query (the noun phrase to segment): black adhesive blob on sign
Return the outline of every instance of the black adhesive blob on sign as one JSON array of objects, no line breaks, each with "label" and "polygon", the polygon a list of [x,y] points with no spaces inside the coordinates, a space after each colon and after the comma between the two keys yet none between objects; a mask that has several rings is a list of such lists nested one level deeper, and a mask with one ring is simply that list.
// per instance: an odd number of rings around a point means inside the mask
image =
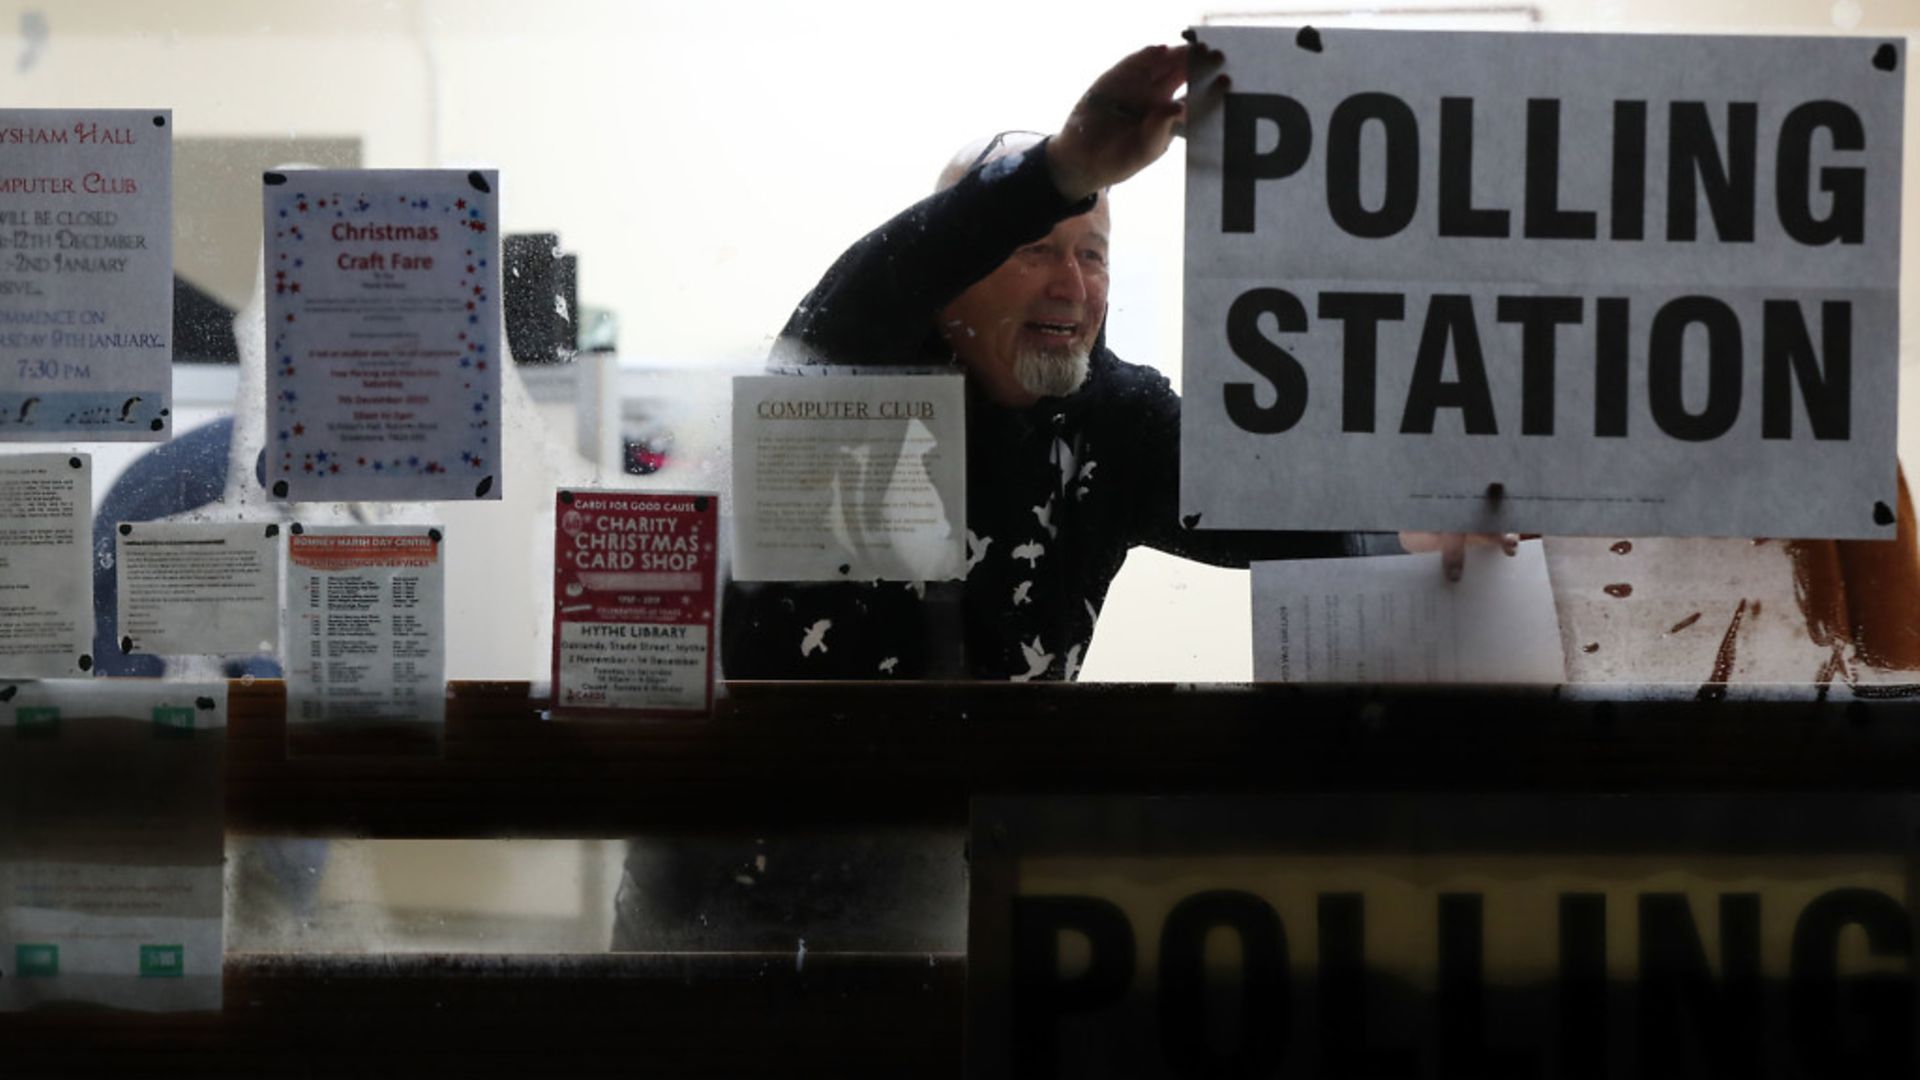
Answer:
[{"label": "black adhesive blob on sign", "polygon": [[164,128],[166,125],[166,117],[159,115],[155,115],[152,119],[152,124],[157,128]]},{"label": "black adhesive blob on sign", "polygon": [[93,666],[93,658],[88,654],[83,654],[78,658],[77,665],[81,671],[90,671]]},{"label": "black adhesive blob on sign", "polygon": [[290,525],[290,530],[293,535],[302,535],[304,531],[302,523],[295,522]]},{"label": "black adhesive blob on sign", "polygon": [[75,469],[79,469],[84,467],[84,462],[77,456],[69,458],[69,466]]},{"label": "black adhesive blob on sign", "polygon": [[491,188],[483,174],[478,171],[470,171],[467,178],[469,185],[476,190],[485,193],[491,193]]},{"label": "black adhesive blob on sign", "polygon": [[481,480],[477,485],[474,492],[475,498],[482,498],[486,496],[492,488],[494,479],[493,476],[489,475]]},{"label": "black adhesive blob on sign", "polygon": [[1296,45],[1300,48],[1313,53],[1322,53],[1324,48],[1319,32],[1311,26],[1303,26],[1296,35]]},{"label": "black adhesive blob on sign", "polygon": [[264,535],[268,538],[278,537],[279,533],[279,526],[276,524],[267,524]]},{"label": "black adhesive blob on sign", "polygon": [[709,499],[705,496],[697,496],[694,501],[695,511],[704,513],[708,509],[709,503]]},{"label": "black adhesive blob on sign", "polygon": [[129,654],[134,651],[134,644],[133,639],[129,636],[123,636],[120,643],[121,652]]},{"label": "black adhesive blob on sign", "polygon": [[16,696],[18,689],[17,685],[8,685],[0,690],[0,702],[9,702]]},{"label": "black adhesive blob on sign", "polygon": [[1873,519],[1876,524],[1886,526],[1895,524],[1896,518],[1885,502],[1875,502],[1873,514]]},{"label": "black adhesive blob on sign", "polygon": [[277,497],[286,497],[289,492],[289,485],[285,480],[275,481],[272,490],[273,494]]},{"label": "black adhesive blob on sign", "polygon": [[162,408],[158,414],[163,417],[170,416],[170,409],[166,408]]},{"label": "black adhesive blob on sign", "polygon": [[270,186],[279,186],[287,183],[288,179],[285,175],[277,172],[268,171],[263,174],[263,184]]},{"label": "black adhesive blob on sign", "polygon": [[842,575],[848,575],[850,572],[850,565],[842,563],[838,568],[838,572]]},{"label": "black adhesive blob on sign", "polygon": [[150,429],[154,431],[159,431],[163,430],[165,425],[163,420],[156,418],[150,422]]},{"label": "black adhesive blob on sign", "polygon": [[1891,72],[1896,70],[1898,61],[1898,51],[1892,43],[1883,43],[1876,49],[1872,61],[1874,67],[1882,71]]},{"label": "black adhesive blob on sign", "polygon": [[123,536],[131,536],[133,529],[131,524],[123,523],[118,526],[119,534]]},{"label": "black adhesive blob on sign", "polygon": [[1492,502],[1498,502],[1504,498],[1504,484],[1497,482],[1489,484],[1486,490],[1486,498]]},{"label": "black adhesive blob on sign", "polygon": [[1196,528],[1202,517],[1202,513],[1195,513],[1187,515],[1182,518],[1182,523],[1185,528],[1190,530]]},{"label": "black adhesive blob on sign", "polygon": [[195,704],[198,709],[212,711],[215,707],[215,702],[211,697],[202,697],[196,698]]},{"label": "black adhesive blob on sign", "polygon": [[442,534],[440,530],[436,529],[429,529],[428,536],[431,541],[438,543],[442,540]]},{"label": "black adhesive blob on sign", "polygon": [[559,497],[564,504],[571,505],[575,502],[575,497],[573,493],[569,491],[562,491]]}]

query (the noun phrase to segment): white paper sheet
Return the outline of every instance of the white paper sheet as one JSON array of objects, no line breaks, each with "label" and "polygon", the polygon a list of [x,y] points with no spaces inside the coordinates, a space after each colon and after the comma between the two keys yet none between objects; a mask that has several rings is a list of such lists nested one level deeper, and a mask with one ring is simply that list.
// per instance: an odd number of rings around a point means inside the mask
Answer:
[{"label": "white paper sheet", "polygon": [[1195,96],[1187,143],[1181,515],[1201,514],[1201,527],[1893,539],[1894,531],[1904,64],[1903,38],[1450,33],[1207,27],[1197,37],[1224,52],[1232,93]]},{"label": "white paper sheet", "polygon": [[117,523],[115,545],[121,651],[173,655],[238,653],[270,655],[277,651],[280,608],[279,555],[281,529],[278,524],[234,523]]},{"label": "white paper sheet", "polygon": [[86,454],[0,454],[0,676],[33,678],[85,675],[93,665],[92,579],[89,567],[92,457]]},{"label": "white paper sheet", "polygon": [[1566,675],[1555,605],[1541,543],[1529,540],[1511,558],[1492,548],[1470,548],[1462,580],[1448,583],[1440,569],[1438,554],[1255,563],[1252,569],[1255,678],[1262,682],[1382,684],[1404,683],[1561,684]]},{"label": "white paper sheet", "polygon": [[289,725],[422,726],[437,729],[445,717],[444,538],[437,527],[344,527],[305,528],[288,536],[286,663]]},{"label": "white paper sheet", "polygon": [[164,109],[0,109],[0,325],[0,439],[19,441],[158,441],[171,437],[172,275],[171,111]]},{"label": "white paper sheet", "polygon": [[266,174],[264,189],[267,324],[267,487],[274,498],[294,501],[499,499],[502,491],[501,365],[506,354],[500,342],[497,173],[453,170],[316,170]]},{"label": "white paper sheet", "polygon": [[734,379],[733,438],[737,529],[733,573],[740,580],[828,581],[849,580],[929,581],[957,577],[965,570],[965,398],[963,378],[956,375],[848,375],[844,376],[741,376]]},{"label": "white paper sheet", "polygon": [[222,1001],[224,812],[223,777],[227,698],[225,683],[205,684],[78,680],[0,684],[0,1011],[54,1003],[83,1003],[147,1011],[217,1011]]}]

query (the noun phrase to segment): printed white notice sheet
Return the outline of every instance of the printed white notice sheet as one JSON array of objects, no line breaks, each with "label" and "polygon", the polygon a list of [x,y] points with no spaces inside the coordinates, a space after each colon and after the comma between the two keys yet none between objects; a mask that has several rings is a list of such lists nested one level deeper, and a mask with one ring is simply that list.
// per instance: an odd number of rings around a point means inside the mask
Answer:
[{"label": "printed white notice sheet", "polygon": [[0,441],[160,441],[170,438],[173,310],[171,112],[165,109],[0,109],[0,300]]},{"label": "printed white notice sheet", "polygon": [[279,561],[280,525],[251,523],[123,522],[116,526],[119,647],[123,652],[169,655],[272,654],[277,650],[280,612]]},{"label": "printed white notice sheet", "polygon": [[289,724],[439,725],[443,719],[445,698],[444,540],[438,527],[307,527],[288,536],[286,664]]},{"label": "printed white notice sheet", "polygon": [[1511,558],[1492,548],[1471,548],[1461,581],[1447,582],[1435,554],[1255,563],[1252,568],[1254,670],[1257,681],[1288,683],[1413,684],[1558,684],[1565,681],[1565,660],[1542,544],[1528,540]]},{"label": "printed white notice sheet", "polygon": [[92,579],[87,557],[90,546],[91,456],[84,453],[0,454],[0,676],[28,678],[87,675],[93,665]]},{"label": "printed white notice sheet", "polygon": [[958,375],[771,376],[734,378],[733,434],[737,532],[733,573],[740,580],[831,581],[925,581],[955,578],[965,570],[965,391]]}]

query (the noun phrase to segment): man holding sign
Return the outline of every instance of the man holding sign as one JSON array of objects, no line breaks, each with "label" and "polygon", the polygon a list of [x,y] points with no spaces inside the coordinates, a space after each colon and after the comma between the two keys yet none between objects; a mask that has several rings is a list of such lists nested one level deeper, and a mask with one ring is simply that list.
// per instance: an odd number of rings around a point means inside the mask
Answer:
[{"label": "man holding sign", "polygon": [[1178,512],[1180,403],[1163,375],[1118,359],[1105,345],[1110,219],[1102,193],[1158,160],[1185,118],[1189,59],[1214,64],[1220,56],[1201,45],[1143,48],[1096,80],[1055,136],[1004,134],[961,154],[943,173],[938,191],[855,244],[835,263],[789,321],[772,358],[775,366],[959,364],[968,378],[968,569],[963,582],[732,586],[726,613],[725,660],[729,677],[956,677],[1071,680],[1078,673],[1108,586],[1131,547],[1141,544],[1219,565],[1245,566],[1249,560],[1364,554],[1363,538],[1336,533],[1202,531]]}]

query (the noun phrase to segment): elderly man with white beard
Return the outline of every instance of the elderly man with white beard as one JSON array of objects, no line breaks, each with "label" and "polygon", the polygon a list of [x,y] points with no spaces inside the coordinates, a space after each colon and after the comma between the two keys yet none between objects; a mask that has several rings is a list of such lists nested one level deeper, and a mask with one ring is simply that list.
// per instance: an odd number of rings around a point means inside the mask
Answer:
[{"label": "elderly man with white beard", "polygon": [[[770,368],[955,365],[967,375],[967,575],[958,583],[730,584],[723,617],[723,664],[728,678],[958,678],[1072,680],[1082,665],[1108,585],[1137,544],[1219,565],[1245,567],[1250,560],[1351,555],[1398,547],[1347,534],[1200,530],[1178,516],[1180,400],[1157,370],[1121,361],[1105,344],[1111,217],[1103,193],[1159,159],[1184,119],[1189,53],[1204,46],[1153,46],[1131,54],[1096,80],[1057,134],[1003,133],[961,152],[942,173],[936,193],[901,213],[846,251],[796,309],[773,352]],[[1219,61],[1210,50],[1192,56],[1202,66]]]}]

